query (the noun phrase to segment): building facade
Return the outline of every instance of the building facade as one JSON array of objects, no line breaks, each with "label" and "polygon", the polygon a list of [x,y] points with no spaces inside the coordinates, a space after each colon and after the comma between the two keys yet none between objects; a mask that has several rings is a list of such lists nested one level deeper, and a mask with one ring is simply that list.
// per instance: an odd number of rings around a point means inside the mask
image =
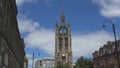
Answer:
[{"label": "building facade", "polygon": [[28,68],[28,59],[25,54],[24,61],[24,68]]},{"label": "building facade", "polygon": [[15,0],[0,0],[0,68],[23,68],[24,66],[24,55],[25,57],[24,44],[23,39],[21,37],[18,29],[17,16],[17,9]]},{"label": "building facade", "polygon": [[[94,65],[93,64],[94,68],[118,68],[118,61],[116,51],[115,47],[115,43],[113,42],[108,41],[108,43],[106,44],[97,51],[96,50],[93,54],[93,63]],[[117,40],[118,51],[117,52],[120,53],[120,39],[118,42]],[[120,57],[120,56],[119,55],[119,57]]]},{"label": "building facade", "polygon": [[64,10],[62,10],[61,21],[60,25],[59,25],[57,20],[56,24],[56,28],[55,43],[55,66],[57,66],[57,63],[60,62],[64,63],[65,64],[69,64],[71,67],[72,68],[72,54],[71,39],[71,32],[70,25],[70,21],[69,21],[67,26],[65,19]]},{"label": "building facade", "polygon": [[35,62],[35,68],[55,68],[55,63],[54,59],[41,59],[43,60],[39,60]]}]

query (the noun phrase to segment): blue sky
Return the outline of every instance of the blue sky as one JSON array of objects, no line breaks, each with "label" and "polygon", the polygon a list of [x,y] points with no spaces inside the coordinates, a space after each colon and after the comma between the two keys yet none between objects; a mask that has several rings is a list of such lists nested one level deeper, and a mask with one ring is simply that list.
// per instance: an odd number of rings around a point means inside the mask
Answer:
[{"label": "blue sky", "polygon": [[[57,17],[60,24],[60,18],[62,10],[63,7],[64,9],[66,18],[66,22],[67,24],[69,19],[71,23],[72,37],[72,43],[73,57],[73,61],[75,62],[77,58],[81,57],[79,56],[91,57],[92,53],[96,50],[97,50],[102,46],[108,42],[106,41],[111,41],[115,38],[113,38],[112,27],[110,23],[106,23],[107,27],[106,29],[102,29],[101,25],[102,26],[104,21],[109,19],[110,20],[114,23],[116,27],[116,32],[119,40],[120,31],[118,30],[120,30],[119,25],[120,27],[120,1],[118,0],[76,0],[72,1],[74,0],[16,0],[17,5],[18,9],[18,24],[21,35],[24,39],[26,48],[25,47],[26,54],[29,60],[29,68],[31,67],[32,53],[35,52],[35,60],[45,58],[54,58],[55,36],[55,27]],[[38,56],[38,51],[40,54],[40,56]]]}]

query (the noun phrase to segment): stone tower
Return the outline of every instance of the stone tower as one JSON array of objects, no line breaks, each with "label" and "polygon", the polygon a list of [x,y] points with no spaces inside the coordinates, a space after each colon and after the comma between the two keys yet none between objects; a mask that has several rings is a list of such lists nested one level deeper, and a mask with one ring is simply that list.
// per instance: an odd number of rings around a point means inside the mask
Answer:
[{"label": "stone tower", "polygon": [[65,64],[69,64],[71,67],[72,68],[72,54],[71,39],[71,32],[70,25],[70,21],[69,21],[67,26],[65,19],[64,11],[62,8],[62,12],[60,24],[59,26],[58,21],[57,19],[56,24],[56,28],[55,43],[55,66],[56,66],[58,62],[61,62]]}]

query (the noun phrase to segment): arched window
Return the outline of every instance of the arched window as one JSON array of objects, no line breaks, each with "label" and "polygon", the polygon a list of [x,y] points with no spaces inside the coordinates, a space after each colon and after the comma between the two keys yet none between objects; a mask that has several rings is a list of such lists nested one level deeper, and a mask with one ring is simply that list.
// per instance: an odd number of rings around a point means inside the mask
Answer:
[{"label": "arched window", "polygon": [[9,48],[8,50],[7,45],[6,43],[8,43],[3,39],[2,38],[1,45],[1,49],[0,47],[1,55],[0,53],[1,61],[0,59],[1,65],[2,66],[4,66],[1,68],[5,68],[8,67],[8,61],[9,57],[8,54],[9,50],[8,52]]},{"label": "arched window", "polygon": [[69,38],[65,37],[65,50],[68,50],[68,39]]},{"label": "arched window", "polygon": [[3,62],[3,59],[4,55],[3,57],[4,53],[4,46],[0,44],[0,66],[1,66]]},{"label": "arched window", "polygon": [[68,44],[68,37],[65,37],[65,44]]},{"label": "arched window", "polygon": [[59,48],[61,51],[62,47],[62,37],[59,37]]},{"label": "arched window", "polygon": [[67,33],[67,31],[66,27],[60,27],[59,32],[62,33]]},{"label": "arched window", "polygon": [[3,5],[3,1],[2,3],[3,0],[0,0],[0,9],[1,9]]},{"label": "arched window", "polygon": [[8,67],[8,53],[5,53],[5,55],[4,62],[7,67]]},{"label": "arched window", "polygon": [[62,37],[59,37],[59,44],[62,44]]}]

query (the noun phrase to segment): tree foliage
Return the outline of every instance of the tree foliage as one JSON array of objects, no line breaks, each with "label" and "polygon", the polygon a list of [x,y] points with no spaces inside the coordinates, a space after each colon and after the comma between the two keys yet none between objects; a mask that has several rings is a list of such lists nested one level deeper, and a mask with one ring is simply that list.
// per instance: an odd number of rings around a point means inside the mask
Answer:
[{"label": "tree foliage", "polygon": [[69,64],[65,64],[61,62],[58,62],[57,64],[57,68],[70,68]]},{"label": "tree foliage", "polygon": [[93,68],[93,63],[92,59],[90,59],[84,58],[83,56],[79,58],[75,64],[74,68]]}]

